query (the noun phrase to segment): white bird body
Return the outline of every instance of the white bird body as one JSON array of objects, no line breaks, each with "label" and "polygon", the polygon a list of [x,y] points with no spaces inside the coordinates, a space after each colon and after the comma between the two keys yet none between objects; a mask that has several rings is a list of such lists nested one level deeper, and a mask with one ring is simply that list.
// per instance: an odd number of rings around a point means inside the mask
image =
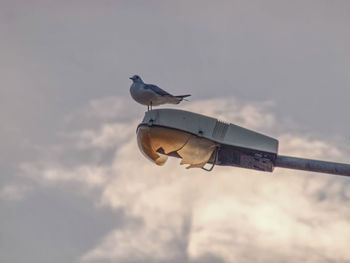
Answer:
[{"label": "white bird body", "polygon": [[156,106],[164,104],[178,104],[186,97],[191,95],[186,95],[174,96],[158,87],[154,85],[144,83],[139,76],[136,75],[132,77],[133,83],[130,88],[130,93],[133,99],[139,103],[148,106]]},{"label": "white bird body", "polygon": [[130,88],[130,92],[133,99],[139,103],[148,106],[152,105],[155,106],[168,103],[177,104],[182,100],[178,98],[173,96],[167,96],[165,95],[161,96],[154,92],[153,90],[145,88],[143,83],[133,83]]}]

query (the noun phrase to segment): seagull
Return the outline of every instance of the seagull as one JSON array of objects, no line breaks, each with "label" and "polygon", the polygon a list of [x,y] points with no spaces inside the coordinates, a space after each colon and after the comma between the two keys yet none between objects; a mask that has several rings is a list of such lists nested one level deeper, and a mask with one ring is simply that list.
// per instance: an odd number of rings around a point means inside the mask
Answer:
[{"label": "seagull", "polygon": [[152,106],[156,106],[167,103],[174,104],[178,104],[185,98],[192,95],[182,95],[174,96],[155,85],[149,84],[144,83],[142,79],[137,75],[130,77],[133,82],[130,88],[130,93],[133,99],[139,103],[147,106],[147,110],[151,109],[152,111]]}]

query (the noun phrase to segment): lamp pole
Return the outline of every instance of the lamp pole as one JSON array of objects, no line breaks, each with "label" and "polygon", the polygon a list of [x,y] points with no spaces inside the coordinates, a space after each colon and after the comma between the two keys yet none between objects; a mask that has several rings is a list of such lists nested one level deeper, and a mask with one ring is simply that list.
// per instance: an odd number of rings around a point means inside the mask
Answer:
[{"label": "lamp pole", "polygon": [[331,162],[316,160],[300,158],[280,155],[278,155],[275,161],[275,167],[279,167],[284,168],[302,170],[316,172],[338,175],[346,176],[350,176],[350,164],[347,164]]}]

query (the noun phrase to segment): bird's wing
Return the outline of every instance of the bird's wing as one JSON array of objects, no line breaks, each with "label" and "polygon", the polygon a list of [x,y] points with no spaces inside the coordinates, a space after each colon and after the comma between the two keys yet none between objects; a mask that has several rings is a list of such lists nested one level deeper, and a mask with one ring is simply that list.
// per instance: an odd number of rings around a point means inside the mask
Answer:
[{"label": "bird's wing", "polygon": [[151,90],[159,95],[163,96],[168,95],[172,96],[171,94],[167,92],[155,85],[149,84],[145,84],[144,87],[145,89],[149,89]]}]

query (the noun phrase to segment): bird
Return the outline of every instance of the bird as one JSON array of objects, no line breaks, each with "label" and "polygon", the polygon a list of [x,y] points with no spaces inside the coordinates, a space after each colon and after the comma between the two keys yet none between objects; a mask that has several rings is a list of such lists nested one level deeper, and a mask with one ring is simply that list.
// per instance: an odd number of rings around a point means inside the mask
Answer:
[{"label": "bird", "polygon": [[156,106],[169,103],[170,104],[178,104],[187,97],[191,96],[190,94],[184,95],[179,95],[175,96],[165,91],[157,86],[152,84],[148,84],[144,83],[142,79],[137,75],[130,77],[133,82],[130,88],[130,93],[133,99],[139,103],[147,106],[147,110],[151,109],[152,111],[152,106]]}]

